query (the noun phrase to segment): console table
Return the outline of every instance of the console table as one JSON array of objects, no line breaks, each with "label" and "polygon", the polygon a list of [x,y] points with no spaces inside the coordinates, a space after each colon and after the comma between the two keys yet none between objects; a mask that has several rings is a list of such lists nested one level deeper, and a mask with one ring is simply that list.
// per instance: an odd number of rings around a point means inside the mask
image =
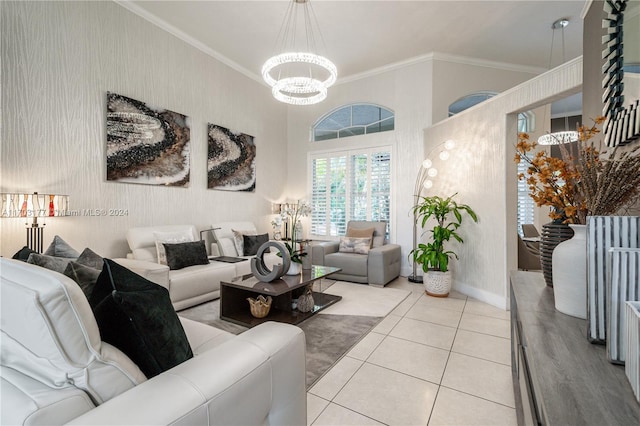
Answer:
[{"label": "console table", "polygon": [[536,272],[514,271],[510,278],[511,298],[512,371],[518,418],[518,424],[567,425],[640,425],[640,407],[626,378],[623,366],[611,364],[607,360],[605,346],[591,344],[587,339],[587,321],[565,315],[555,310],[553,289],[546,286],[542,274]]}]

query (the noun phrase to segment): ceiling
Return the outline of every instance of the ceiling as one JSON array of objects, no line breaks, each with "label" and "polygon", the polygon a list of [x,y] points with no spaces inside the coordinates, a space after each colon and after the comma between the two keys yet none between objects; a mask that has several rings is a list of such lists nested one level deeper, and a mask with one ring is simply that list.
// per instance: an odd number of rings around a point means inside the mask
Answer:
[{"label": "ceiling", "polygon": [[[326,47],[326,56],[336,64],[338,71],[338,83],[380,69],[412,61],[433,53],[452,55],[511,64],[539,72],[549,68],[552,34],[551,23],[560,18],[569,18],[570,24],[565,30],[565,59],[570,60],[582,54],[582,15],[589,0],[428,1],[358,0],[313,0],[312,5],[320,26]],[[251,1],[231,0],[227,1],[118,1],[118,3],[191,43],[237,70],[259,81],[262,63],[275,53],[275,42],[290,0],[271,0]],[[556,31],[551,68],[562,63],[561,42],[561,31]]]}]

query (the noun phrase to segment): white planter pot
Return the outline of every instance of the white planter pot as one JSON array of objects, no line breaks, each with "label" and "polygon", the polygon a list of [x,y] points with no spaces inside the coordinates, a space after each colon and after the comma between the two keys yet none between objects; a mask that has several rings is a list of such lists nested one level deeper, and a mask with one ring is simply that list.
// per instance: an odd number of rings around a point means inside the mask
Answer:
[{"label": "white planter pot", "polygon": [[294,262],[292,261],[288,270],[286,273],[286,275],[299,275],[301,272],[302,266],[300,263]]},{"label": "white planter pot", "polygon": [[552,262],[553,285],[556,309],[564,314],[583,319],[587,319],[587,287],[586,264],[587,257],[586,246],[586,225],[575,225],[570,225],[574,232],[574,236],[570,239],[558,244],[553,251]]},{"label": "white planter pot", "polygon": [[449,271],[445,272],[430,270],[423,276],[423,284],[425,288],[426,293],[431,296],[438,297],[447,297],[451,289],[451,272]]}]

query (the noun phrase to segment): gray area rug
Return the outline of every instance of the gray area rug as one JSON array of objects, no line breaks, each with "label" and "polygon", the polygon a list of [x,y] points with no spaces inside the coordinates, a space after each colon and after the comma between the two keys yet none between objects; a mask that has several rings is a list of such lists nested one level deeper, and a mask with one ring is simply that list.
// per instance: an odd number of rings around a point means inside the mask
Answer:
[{"label": "gray area rug", "polygon": [[[304,331],[306,339],[306,384],[308,389],[373,328],[381,321],[383,317],[323,314],[314,316],[298,325]],[[247,328],[219,319],[219,299],[177,312],[180,316],[204,323],[234,334],[239,334],[248,329]]]}]

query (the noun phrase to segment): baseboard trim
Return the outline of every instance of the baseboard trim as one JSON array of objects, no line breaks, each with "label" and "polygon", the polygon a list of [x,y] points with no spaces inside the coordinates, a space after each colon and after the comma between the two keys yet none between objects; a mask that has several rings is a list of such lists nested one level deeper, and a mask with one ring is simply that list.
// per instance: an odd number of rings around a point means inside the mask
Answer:
[{"label": "baseboard trim", "polygon": [[507,305],[507,298],[504,296],[500,296],[475,287],[457,282],[454,279],[453,289],[477,300],[491,305],[506,311],[508,310]]}]

